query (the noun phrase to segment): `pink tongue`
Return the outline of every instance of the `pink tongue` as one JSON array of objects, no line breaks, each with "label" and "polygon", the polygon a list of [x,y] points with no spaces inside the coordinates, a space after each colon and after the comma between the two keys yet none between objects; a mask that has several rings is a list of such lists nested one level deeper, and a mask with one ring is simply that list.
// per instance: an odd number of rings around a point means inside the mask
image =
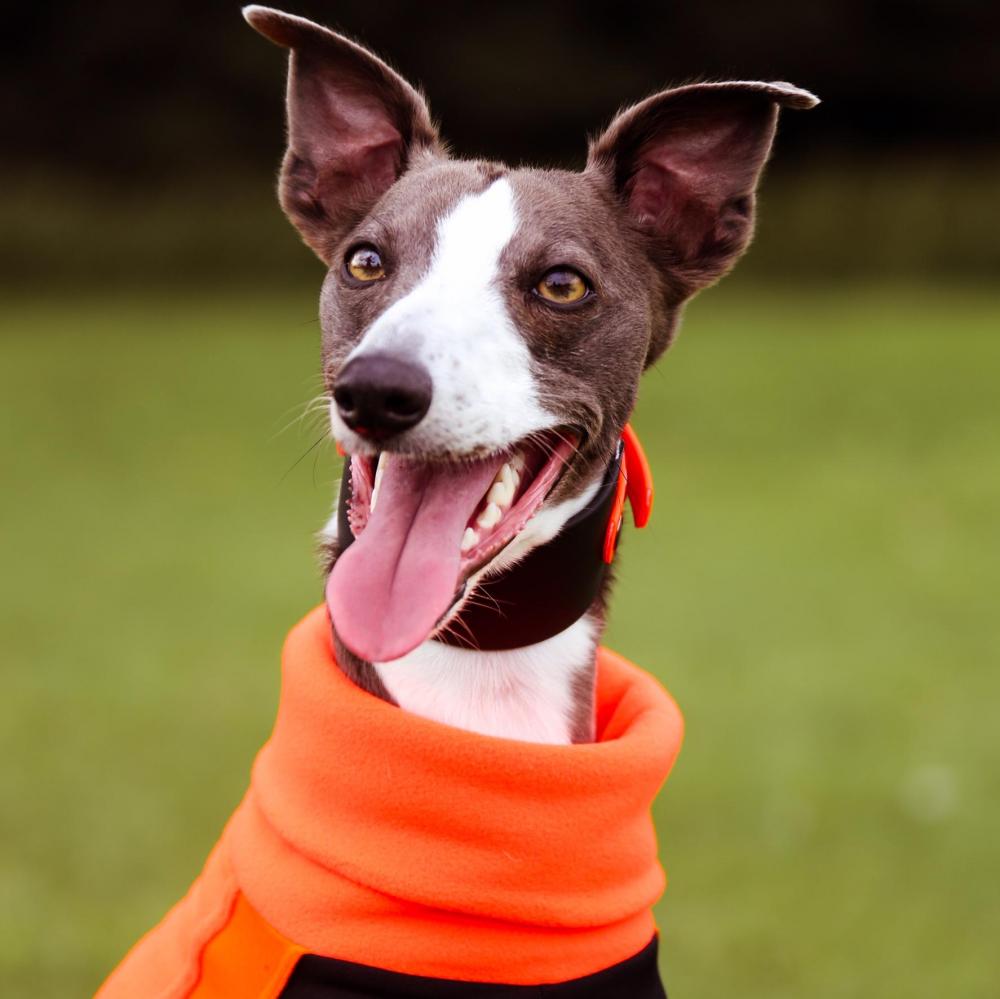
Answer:
[{"label": "pink tongue", "polygon": [[385,465],[375,510],[358,538],[337,561],[326,585],[326,600],[338,636],[351,651],[367,661],[380,662],[397,659],[423,642],[451,605],[459,583],[461,539],[465,529],[502,462],[500,456],[461,466],[431,465],[392,457]]}]

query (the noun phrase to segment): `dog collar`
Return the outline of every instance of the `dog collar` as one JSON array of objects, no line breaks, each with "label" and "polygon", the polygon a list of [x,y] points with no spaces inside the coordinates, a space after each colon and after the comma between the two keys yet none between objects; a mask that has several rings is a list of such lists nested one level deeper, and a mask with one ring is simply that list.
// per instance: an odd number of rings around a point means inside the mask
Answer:
[{"label": "dog collar", "polygon": [[[466,604],[457,615],[456,625],[434,636],[435,642],[486,651],[507,650],[536,644],[562,632],[586,613],[599,595],[616,552],[626,500],[632,505],[634,524],[641,528],[649,521],[654,494],[651,471],[639,439],[631,425],[626,426],[596,494],[584,508],[572,517],[553,539],[529,552],[521,561],[479,584],[476,592],[484,598]],[[339,537],[348,539],[342,551],[354,540],[348,519],[351,475],[348,455],[341,483],[338,511]]]}]

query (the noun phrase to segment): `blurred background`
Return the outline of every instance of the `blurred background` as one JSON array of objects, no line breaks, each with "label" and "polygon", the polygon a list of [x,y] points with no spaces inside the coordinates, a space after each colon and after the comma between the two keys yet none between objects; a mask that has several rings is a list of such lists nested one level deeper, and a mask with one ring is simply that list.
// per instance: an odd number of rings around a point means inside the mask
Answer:
[{"label": "blurred background", "polygon": [[[998,996],[1000,753],[994,710],[1000,693],[999,573],[1000,153],[997,5],[969,0],[664,3],[342,4],[302,1],[289,8],[357,36],[422,86],[458,154],[579,166],[586,139],[622,104],[691,77],[789,79],[824,98],[810,114],[786,114],[760,200],[758,239],[734,275],[691,305],[679,343],[646,379],[636,420],[657,474],[658,506],[650,529],[625,538],[608,642],[662,677],[687,714],[687,745],[655,812],[671,884],[659,908],[665,978],[672,997]],[[5,146],[0,169],[0,389],[3,687],[0,703],[0,992],[37,999],[89,995],[124,951],[187,888],[242,792],[253,755],[269,732],[277,696],[277,655],[286,629],[321,597],[312,539],[331,505],[339,465],[321,433],[316,298],[322,271],[279,215],[272,186],[283,143],[284,56],[244,26],[236,4],[25,3],[5,11],[0,78]]]}]

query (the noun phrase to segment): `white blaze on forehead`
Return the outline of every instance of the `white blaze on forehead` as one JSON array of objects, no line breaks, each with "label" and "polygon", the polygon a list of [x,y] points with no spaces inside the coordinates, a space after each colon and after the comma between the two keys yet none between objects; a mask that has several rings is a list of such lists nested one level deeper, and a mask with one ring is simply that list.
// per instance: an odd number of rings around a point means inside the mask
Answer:
[{"label": "white blaze on forehead", "polygon": [[433,381],[433,400],[427,415],[407,436],[408,447],[425,453],[491,451],[505,447],[532,432],[551,427],[556,419],[541,405],[527,344],[508,313],[501,284],[501,255],[519,226],[512,185],[502,178],[480,193],[464,196],[437,225],[435,249],[422,281],[374,322],[351,357],[374,351],[394,353],[424,363]]},{"label": "white blaze on forehead", "polygon": [[456,280],[463,280],[470,290],[478,291],[489,288],[497,274],[499,257],[517,229],[517,218],[511,186],[506,179],[496,181],[483,192],[465,197],[438,224],[436,245],[432,267],[425,281],[449,284]]}]

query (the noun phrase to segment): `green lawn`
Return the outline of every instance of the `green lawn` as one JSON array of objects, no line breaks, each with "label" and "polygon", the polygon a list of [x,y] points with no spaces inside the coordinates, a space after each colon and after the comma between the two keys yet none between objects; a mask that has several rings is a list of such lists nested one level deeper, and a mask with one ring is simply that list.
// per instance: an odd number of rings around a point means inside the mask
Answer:
[{"label": "green lawn", "polygon": [[[800,999],[999,996],[1000,750],[996,717],[1000,691],[1000,513],[1000,296],[913,288],[762,291],[735,280],[694,304],[678,346],[646,380],[637,419],[658,479],[652,527],[624,541],[609,642],[665,680],[687,713],[687,745],[656,810],[671,885],[659,910],[666,979],[673,998]],[[269,732],[277,690],[277,654],[286,629],[320,597],[311,539],[330,507],[336,464],[324,445],[299,460],[320,433],[315,416],[291,423],[318,389],[316,308],[309,293],[250,299],[232,293],[212,298],[76,298],[6,305],[0,324],[0,433],[4,439],[2,620],[5,649],[0,719],[0,979],[4,996],[44,999],[88,995],[129,944],[187,887],[243,788],[253,753]]]}]

